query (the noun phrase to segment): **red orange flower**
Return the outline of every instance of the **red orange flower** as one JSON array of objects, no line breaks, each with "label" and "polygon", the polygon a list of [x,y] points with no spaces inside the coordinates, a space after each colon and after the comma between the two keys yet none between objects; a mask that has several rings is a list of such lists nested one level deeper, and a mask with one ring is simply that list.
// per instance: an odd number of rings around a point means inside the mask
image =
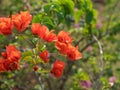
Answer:
[{"label": "red orange flower", "polygon": [[36,23],[32,24],[31,30],[32,28],[32,32],[34,35],[38,35],[38,31],[39,32],[41,27],[39,23]]},{"label": "red orange flower", "polygon": [[3,52],[1,53],[2,57],[6,59],[7,57],[7,53],[5,52]]},{"label": "red orange flower", "polygon": [[39,54],[41,55],[39,55],[42,60],[46,63],[49,62],[49,54],[47,50],[44,50],[44,51]]},{"label": "red orange flower", "polygon": [[3,52],[1,53],[3,58],[0,58],[0,72],[11,71],[18,69],[19,69],[19,63],[20,57],[20,53],[16,48],[15,46],[6,46],[6,52]]},{"label": "red orange flower", "polygon": [[14,61],[17,61],[18,62],[20,58],[20,52],[17,50],[15,46],[6,46],[7,59]]},{"label": "red orange flower", "polygon": [[58,40],[55,44],[55,47],[59,50],[61,50],[59,51],[63,54],[66,54],[68,49],[69,44],[59,42]]},{"label": "red orange flower", "polygon": [[5,59],[4,61],[1,57],[0,59],[0,72],[5,72],[6,71],[6,67],[5,69],[4,64]]},{"label": "red orange flower", "polygon": [[35,66],[33,67],[34,71],[38,71],[39,68],[37,67],[39,66]]},{"label": "red orange flower", "polygon": [[12,20],[14,25],[19,32],[21,32],[25,30],[26,28],[30,23],[32,19],[32,17],[28,11],[24,11],[26,12],[20,12],[20,14],[12,15]]},{"label": "red orange flower", "polygon": [[43,39],[48,42],[50,42],[57,41],[57,37],[56,34],[52,33],[54,31],[50,31],[47,33],[46,34]]},{"label": "red orange flower", "polygon": [[58,41],[64,43],[71,43],[72,42],[72,38],[70,37],[68,32],[60,31],[58,34]]},{"label": "red orange flower", "polygon": [[67,58],[74,61],[75,60],[81,59],[82,58],[82,54],[78,51],[78,47],[75,47],[71,45],[68,49],[67,52]]},{"label": "red orange flower", "polygon": [[51,74],[52,74],[57,78],[61,77],[62,76],[65,65],[65,63],[61,61],[56,60],[54,64],[53,65],[53,69],[52,67]]},{"label": "red orange flower", "polygon": [[5,60],[4,62],[4,66],[7,71],[10,71],[17,70],[21,67],[19,67],[19,63],[15,61]]},{"label": "red orange flower", "polygon": [[44,39],[45,35],[49,32],[48,28],[46,26],[42,25],[40,28],[40,30],[38,32],[38,36],[43,39]]},{"label": "red orange flower", "polygon": [[57,41],[57,37],[56,34],[53,33],[53,30],[49,31],[49,30],[46,26],[42,25],[38,24],[40,23],[34,23],[36,24],[32,24],[32,33],[35,35],[37,35],[41,38],[47,42],[50,42]]},{"label": "red orange flower", "polygon": [[7,35],[12,33],[12,22],[10,18],[0,18],[0,34]]}]

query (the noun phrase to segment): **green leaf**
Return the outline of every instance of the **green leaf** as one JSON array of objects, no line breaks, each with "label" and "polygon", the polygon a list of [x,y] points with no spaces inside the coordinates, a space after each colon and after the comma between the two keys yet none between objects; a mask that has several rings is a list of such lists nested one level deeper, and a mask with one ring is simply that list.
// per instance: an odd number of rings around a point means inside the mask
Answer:
[{"label": "green leaf", "polygon": [[54,20],[56,19],[53,17],[56,17],[57,15],[58,25],[64,18],[64,11],[62,7],[58,4],[55,2],[51,2],[53,3],[50,3],[44,6],[44,12],[48,14],[47,15],[51,17],[55,19]]},{"label": "green leaf", "polygon": [[71,0],[54,0],[56,1],[64,8],[65,14],[65,15],[69,14],[73,14],[74,6],[75,6],[73,1]]},{"label": "green leaf", "polygon": [[92,4],[91,0],[84,0],[84,6],[86,10],[88,10],[86,9],[92,10]]},{"label": "green leaf", "polygon": [[28,56],[33,56],[33,53],[31,51],[27,51],[22,53],[22,58],[20,59],[23,59],[27,57]]},{"label": "green leaf", "polygon": [[27,56],[22,59],[28,62],[32,62],[33,60],[32,56]]},{"label": "green leaf", "polygon": [[47,26],[48,26],[49,29],[55,28],[56,26],[54,22],[54,19],[53,18],[49,16],[45,16],[41,21],[41,23]]},{"label": "green leaf", "polygon": [[81,17],[83,12],[80,10],[78,10],[74,13],[75,23],[78,23],[80,19],[80,17]]},{"label": "green leaf", "polygon": [[93,9],[94,10],[87,10],[86,13],[85,20],[88,25],[91,24],[95,24],[96,22],[97,15],[97,11]]},{"label": "green leaf", "polygon": [[85,7],[83,7],[85,3],[85,0],[75,0],[76,5],[78,8],[79,9],[83,9]]},{"label": "green leaf", "polygon": [[120,22],[116,23],[110,30],[111,30],[111,33],[109,34],[114,35],[120,33]]},{"label": "green leaf", "polygon": [[40,23],[43,16],[43,14],[41,13],[36,15],[35,15],[32,20],[32,23]]},{"label": "green leaf", "polygon": [[91,22],[93,18],[93,12],[89,10],[88,11],[87,9],[86,14],[85,20],[87,24],[91,24]]}]

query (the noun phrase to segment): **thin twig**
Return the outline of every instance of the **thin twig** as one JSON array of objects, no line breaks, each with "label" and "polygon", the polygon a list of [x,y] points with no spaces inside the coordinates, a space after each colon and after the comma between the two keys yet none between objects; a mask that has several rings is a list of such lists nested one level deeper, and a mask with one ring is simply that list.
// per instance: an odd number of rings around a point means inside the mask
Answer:
[{"label": "thin twig", "polygon": [[95,85],[95,90],[98,90],[98,87],[100,83],[100,79],[102,75],[103,65],[103,53],[102,46],[100,42],[94,34],[93,36],[94,40],[98,43],[100,53],[100,57],[99,66],[100,72],[99,72],[97,81]]},{"label": "thin twig", "polygon": [[27,40],[24,36],[20,34],[20,35],[25,41],[31,45],[31,47],[36,47],[36,45],[31,41]]},{"label": "thin twig", "polygon": [[83,37],[79,39],[78,42],[76,42],[75,46],[79,45],[79,44],[84,38]]},{"label": "thin twig", "polygon": [[102,47],[100,42],[94,34],[93,37],[98,44],[100,52],[100,71],[102,71],[103,63],[103,52]]},{"label": "thin twig", "polygon": [[49,90],[53,90],[51,84],[50,79],[48,78],[44,79],[46,80]]},{"label": "thin twig", "polygon": [[37,74],[39,73],[34,72],[35,75],[37,80],[38,80],[39,84],[41,88],[41,90],[44,90],[44,87],[42,85],[42,81],[39,75]]}]

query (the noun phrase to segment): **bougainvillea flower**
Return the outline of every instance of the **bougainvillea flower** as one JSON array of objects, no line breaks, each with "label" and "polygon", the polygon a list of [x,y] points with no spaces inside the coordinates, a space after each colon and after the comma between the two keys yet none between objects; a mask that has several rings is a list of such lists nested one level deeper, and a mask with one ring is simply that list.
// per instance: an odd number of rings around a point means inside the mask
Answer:
[{"label": "bougainvillea flower", "polygon": [[1,53],[2,57],[6,59],[7,57],[7,53],[5,52],[3,52]]},{"label": "bougainvillea flower", "polygon": [[5,60],[4,62],[4,66],[7,71],[9,71],[18,70],[20,67],[18,62],[9,60]]},{"label": "bougainvillea flower", "polygon": [[14,61],[19,61],[20,57],[20,53],[16,48],[15,46],[6,46],[7,59]]},{"label": "bougainvillea flower", "polygon": [[7,35],[12,33],[12,22],[10,18],[0,18],[0,34]]},{"label": "bougainvillea flower", "polygon": [[48,34],[47,32],[43,38],[45,41],[50,42],[57,41],[57,37],[56,34],[53,33],[53,31],[49,31]]},{"label": "bougainvillea flower", "polygon": [[46,26],[42,25],[39,30],[38,32],[38,36],[43,39],[46,34],[49,33],[49,30]]},{"label": "bougainvillea flower", "polygon": [[28,68],[28,63],[24,63],[23,66],[23,68]]},{"label": "bougainvillea flower", "polygon": [[45,50],[39,54],[40,58],[46,63],[49,62],[49,54],[47,50]]},{"label": "bougainvillea flower", "polygon": [[58,41],[64,43],[71,43],[72,42],[72,38],[70,37],[68,32],[60,31],[58,34]]},{"label": "bougainvillea flower", "polygon": [[2,52],[1,54],[3,58],[0,58],[0,72],[10,71],[17,70],[18,70],[20,66],[19,65],[20,56],[20,52],[17,50],[15,46],[6,46],[6,52]]},{"label": "bougainvillea flower", "polygon": [[53,69],[52,67],[51,74],[52,74],[57,78],[61,77],[63,73],[63,71],[65,67],[65,63],[61,61],[58,60],[57,59],[53,65]]},{"label": "bougainvillea flower", "polygon": [[69,44],[59,42],[58,40],[55,44],[55,47],[59,50],[61,50],[59,51],[63,54],[66,54],[68,49]]},{"label": "bougainvillea flower", "polygon": [[88,46],[86,50],[89,52],[93,51],[92,50],[92,46]]},{"label": "bougainvillea flower", "polygon": [[40,32],[41,26],[39,23],[35,23],[33,24],[32,25],[31,30],[32,28],[32,32],[34,35],[38,35],[39,30]]},{"label": "bougainvillea flower", "polygon": [[85,88],[90,88],[91,86],[91,82],[89,81],[83,80],[80,85],[81,86]]},{"label": "bougainvillea flower", "polygon": [[12,20],[14,25],[19,32],[21,32],[25,30],[26,28],[26,26],[27,28],[30,23],[32,19],[32,17],[28,11],[24,11],[26,12],[20,12],[20,14],[18,14],[12,15]]},{"label": "bougainvillea flower", "polygon": [[67,58],[73,61],[76,60],[81,59],[82,58],[82,54],[78,51],[78,47],[75,47],[71,45],[68,49],[67,52]]},{"label": "bougainvillea flower", "polygon": [[4,66],[4,63],[5,59],[4,61],[1,57],[0,60],[0,72],[5,72],[6,70]]},{"label": "bougainvillea flower", "polygon": [[35,66],[33,67],[34,71],[38,71],[39,68],[37,67],[39,66]]},{"label": "bougainvillea flower", "polygon": [[50,42],[57,41],[57,37],[56,34],[53,33],[53,30],[49,31],[50,30],[46,27],[47,26],[41,25],[37,23],[38,24],[33,24],[33,26],[32,30],[33,34],[37,34],[36,35],[38,34],[38,36],[47,42]]},{"label": "bougainvillea flower", "polygon": [[110,86],[113,86],[116,81],[116,77],[114,76],[113,76],[109,78],[109,82]]}]

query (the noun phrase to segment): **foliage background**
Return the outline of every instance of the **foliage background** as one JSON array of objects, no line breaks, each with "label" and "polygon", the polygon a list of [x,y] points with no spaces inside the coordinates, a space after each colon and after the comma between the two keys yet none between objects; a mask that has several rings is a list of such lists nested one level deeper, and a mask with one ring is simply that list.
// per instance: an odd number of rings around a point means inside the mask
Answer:
[{"label": "foliage background", "polygon": [[[46,68],[52,66],[49,64],[41,64],[45,68],[40,68],[37,77],[33,71],[33,66],[31,63],[31,55],[30,48],[24,40],[24,39],[19,36],[12,35],[4,36],[0,35],[0,52],[5,51],[5,46],[9,44],[13,44],[17,46],[23,53],[22,54],[25,58],[21,58],[21,70],[17,71],[4,73],[0,73],[0,90],[41,90],[41,82],[38,81],[40,77],[42,82],[42,86],[46,90],[86,90],[79,84],[84,80],[89,80],[92,82],[92,86],[87,90],[119,90],[120,88],[120,31],[120,14],[119,10],[120,6],[120,1],[118,0],[62,0],[0,0],[0,17],[9,16],[18,12],[27,10],[33,15],[33,19],[32,23],[37,22],[41,23],[49,27],[49,29],[54,29],[57,34],[61,30],[69,31],[74,40],[73,44],[79,46],[79,50],[84,54],[82,59],[75,62],[70,62],[72,61],[65,60],[65,57],[57,56],[57,52],[53,46],[53,44],[46,44],[47,49],[52,53],[54,51],[56,54],[51,57],[51,64],[56,56],[61,60],[66,61],[67,66],[66,67],[64,74],[61,78],[57,79],[52,76],[46,72]],[[26,39],[31,40],[35,43],[37,42],[37,38],[32,35],[29,27],[23,34]],[[109,84],[109,78],[113,76],[116,76],[116,81],[112,88]],[[104,54],[100,54],[101,49],[99,49],[101,44],[103,53]],[[100,45],[97,43],[100,42]],[[97,39],[96,41],[95,36]]]}]

